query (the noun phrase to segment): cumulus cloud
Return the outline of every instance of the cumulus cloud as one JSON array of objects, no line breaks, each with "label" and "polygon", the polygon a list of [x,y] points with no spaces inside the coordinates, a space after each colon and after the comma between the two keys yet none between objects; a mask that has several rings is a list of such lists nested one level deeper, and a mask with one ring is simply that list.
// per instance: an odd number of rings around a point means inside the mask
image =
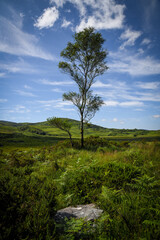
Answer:
[{"label": "cumulus cloud", "polygon": [[19,16],[19,17],[18,21],[17,18],[11,21],[4,17],[0,16],[0,27],[1,31],[0,38],[0,51],[3,52],[19,56],[28,56],[41,58],[47,60],[52,60],[54,59],[52,55],[44,50],[40,47],[38,45],[38,39],[33,35],[26,32],[22,30],[23,23],[23,19]]},{"label": "cumulus cloud", "polygon": [[135,31],[128,28],[129,29],[124,30],[126,31],[122,33],[120,37],[121,40],[124,40],[124,42],[120,47],[121,51],[122,50],[127,46],[132,46],[134,45],[136,40],[141,36],[142,32],[140,31]]},{"label": "cumulus cloud", "polygon": [[81,19],[79,25],[76,26],[76,30],[77,32],[82,30],[87,27],[93,27],[98,30],[105,29],[119,29],[123,27],[124,17],[125,19],[124,13],[125,5],[119,4],[116,3],[115,0],[98,0],[100,1],[92,0],[50,0],[50,4],[55,4],[58,8],[63,7],[66,2],[69,2],[75,6],[78,10],[80,14]]},{"label": "cumulus cloud", "polygon": [[77,32],[82,30],[86,27],[93,27],[97,29],[97,30],[106,29],[119,29],[123,27],[123,22],[125,17],[124,14],[125,5],[115,4],[117,3],[113,0],[105,0],[107,1],[101,0],[97,1],[93,0],[89,0],[84,2],[92,9],[92,14],[89,16],[85,15],[81,20],[80,24],[76,27],[76,30]]},{"label": "cumulus cloud", "polygon": [[53,26],[56,21],[59,17],[59,11],[55,8],[57,7],[53,7],[45,9],[44,10],[43,14],[39,17],[34,25],[36,27],[40,29],[47,28],[49,28]]}]

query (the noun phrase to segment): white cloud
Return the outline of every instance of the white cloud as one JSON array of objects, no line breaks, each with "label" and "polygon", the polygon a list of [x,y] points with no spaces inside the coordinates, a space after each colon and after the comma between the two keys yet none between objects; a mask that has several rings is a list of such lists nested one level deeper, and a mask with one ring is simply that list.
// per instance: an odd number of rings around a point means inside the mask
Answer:
[{"label": "white cloud", "polygon": [[144,50],[141,48],[138,49],[138,54],[140,55],[144,54]]},{"label": "white cloud", "polygon": [[159,14],[159,0],[151,0],[153,1],[147,0],[143,0],[144,4],[142,5],[144,5],[143,14],[144,15],[143,18],[145,24],[145,28],[151,30],[149,29],[154,27],[153,23],[152,25],[152,20],[155,15],[155,14]]},{"label": "white cloud", "polygon": [[0,74],[0,78],[5,76],[6,74],[2,72]]},{"label": "white cloud", "polygon": [[122,124],[121,125],[125,123],[123,120],[119,120],[119,119],[115,117],[116,118],[114,118],[110,121],[116,123]]},{"label": "white cloud", "polygon": [[144,105],[143,102],[137,101],[127,101],[123,102],[113,101],[109,100],[111,101],[104,101],[105,105],[105,106],[110,107],[118,107],[116,106],[121,107],[139,107]]},{"label": "white cloud", "polygon": [[58,88],[55,88],[51,90],[54,92],[61,93],[65,92],[63,91],[62,90]]},{"label": "white cloud", "polygon": [[47,28],[49,28],[53,26],[56,21],[59,17],[59,13],[57,9],[55,7],[51,7],[51,8],[44,9],[44,10],[43,14],[39,17],[34,25],[35,26],[40,29]]},{"label": "white cloud", "polygon": [[107,107],[111,107],[109,106],[114,107],[119,105],[119,102],[118,101],[114,101],[110,100],[111,101],[104,101],[104,102]]},{"label": "white cloud", "polygon": [[13,107],[13,109],[8,111],[8,113],[29,113],[30,111],[30,109],[27,109],[25,106],[21,105],[15,105],[17,106]]},{"label": "white cloud", "polygon": [[143,40],[141,44],[143,45],[147,45],[152,42],[151,41],[151,40],[146,38],[144,39]]},{"label": "white cloud", "polygon": [[97,80],[99,81],[97,81],[91,86],[94,88],[109,88],[113,86],[109,83],[107,84],[100,82],[102,81]]},{"label": "white cloud", "polygon": [[72,81],[50,81],[46,79],[41,79],[37,82],[45,85],[57,86],[72,85],[75,83]]},{"label": "white cloud", "polygon": [[23,18],[25,17],[24,13],[20,13],[20,17]]},{"label": "white cloud", "polygon": [[45,51],[40,47],[38,45],[38,39],[33,35],[23,31],[22,28],[23,23],[22,20],[23,20],[19,15],[20,20],[17,24],[17,19],[14,19],[11,21],[1,16],[0,17],[0,27],[1,31],[0,38],[0,51],[3,52],[19,56],[28,56],[41,58],[47,60],[54,60],[53,56]]},{"label": "white cloud", "polygon": [[82,19],[79,25],[80,26],[75,27],[77,32],[82,30],[87,27],[93,27],[98,30],[105,29],[119,29],[123,27],[124,15],[123,13],[125,8],[125,5],[115,4],[117,3],[113,0],[105,0],[107,1],[101,0],[97,1],[93,0],[88,0],[84,2],[86,3],[85,4],[92,9],[92,14],[89,16],[88,17],[86,13],[85,15]]},{"label": "white cloud", "polygon": [[0,99],[0,103],[3,103],[9,101],[6,99]]},{"label": "white cloud", "polygon": [[48,110],[51,110],[51,108],[57,108],[62,110],[67,109],[68,105],[69,107],[74,105],[69,101],[64,101],[61,99],[55,99],[53,100],[38,100],[37,102],[43,105],[43,106],[48,108]]},{"label": "white cloud", "polygon": [[153,90],[158,88],[160,86],[160,82],[137,82],[137,86],[143,89],[149,89]]},{"label": "white cloud", "polygon": [[5,64],[7,63],[0,63],[0,68],[7,71],[11,73],[23,73],[28,74],[39,73],[39,70],[37,70],[34,68],[36,67],[28,63],[21,58],[19,58],[18,61],[7,62],[9,63]]},{"label": "white cloud", "polygon": [[112,122],[113,121],[114,122],[118,122],[118,119],[117,118],[113,118]]},{"label": "white cloud", "polygon": [[64,28],[67,28],[70,24],[71,26],[71,22],[66,20],[67,19],[64,19],[62,25],[60,25]]},{"label": "white cloud", "polygon": [[50,0],[50,4],[54,4],[54,2],[57,6],[58,7],[62,7],[63,5],[66,1],[67,0]]},{"label": "white cloud", "polygon": [[160,94],[155,92],[149,93],[139,92],[135,92],[135,96],[128,96],[128,99],[138,101],[149,101],[156,102],[160,102]]},{"label": "white cloud", "polygon": [[157,118],[155,119],[160,118],[160,115],[153,115],[153,118]]},{"label": "white cloud", "polygon": [[91,86],[94,88],[109,88],[121,90],[119,89],[124,90],[130,89],[126,84],[124,81],[118,81],[112,80],[108,80],[108,83],[104,83],[98,80]]},{"label": "white cloud", "polygon": [[15,90],[15,92],[22,96],[27,97],[35,97],[37,96],[33,94],[33,93],[20,90]]},{"label": "white cloud", "polygon": [[119,103],[119,106],[126,107],[134,107],[137,106],[135,107],[139,106],[137,107],[142,106],[144,105],[143,102],[137,101],[125,101],[127,102],[123,102]]},{"label": "white cloud", "polygon": [[82,30],[87,27],[93,27],[98,30],[105,29],[119,29],[123,27],[124,17],[125,19],[124,13],[125,5],[119,4],[116,3],[115,0],[98,0],[100,1],[94,0],[50,0],[50,4],[56,4],[57,8],[63,7],[66,2],[69,2],[75,6],[78,10],[80,14],[81,20],[80,19],[80,24],[76,26],[76,30],[77,32]]},{"label": "white cloud", "polygon": [[27,89],[31,89],[33,88],[27,85],[24,85],[24,88]]},{"label": "white cloud", "polygon": [[121,40],[125,40],[125,41],[120,47],[121,51],[122,50],[127,46],[132,46],[136,43],[135,42],[137,39],[138,38],[141,36],[142,32],[138,31],[135,31],[130,29],[126,29],[126,30],[125,32],[121,34],[120,38]]},{"label": "white cloud", "polygon": [[73,108],[65,108],[67,107],[63,108],[62,106],[61,110],[63,111],[72,112],[76,110]]},{"label": "white cloud", "polygon": [[103,122],[106,122],[107,119],[104,118],[100,120]]},{"label": "white cloud", "polygon": [[151,75],[160,74],[160,60],[154,58],[149,56],[143,57],[143,58],[132,53],[123,53],[119,51],[119,52],[112,53],[114,52],[110,52],[111,59],[111,63],[109,65],[108,63],[109,69],[109,71],[121,73],[127,73],[131,75],[132,76],[140,76],[145,75],[143,76]]},{"label": "white cloud", "polygon": [[[111,82],[110,80],[108,81],[110,85],[107,89],[103,86],[101,90],[95,91],[94,89],[94,93],[97,94],[105,99],[105,102],[106,106],[116,107],[117,106],[123,107],[132,106],[142,107],[144,106],[143,102],[149,101],[154,102],[160,102],[160,96],[159,91],[158,84],[151,83],[147,83],[143,85],[143,82],[134,82],[128,87],[127,83],[119,81],[119,82],[114,80]],[[99,87],[102,84],[98,84]]]}]

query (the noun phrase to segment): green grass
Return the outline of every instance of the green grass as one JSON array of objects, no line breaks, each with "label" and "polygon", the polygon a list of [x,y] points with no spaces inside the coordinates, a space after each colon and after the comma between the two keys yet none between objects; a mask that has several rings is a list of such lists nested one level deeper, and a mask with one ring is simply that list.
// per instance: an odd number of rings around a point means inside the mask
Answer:
[{"label": "green grass", "polygon": [[[49,125],[45,122],[35,123],[16,123],[4,121],[0,121],[0,138],[1,136],[0,146],[1,148],[12,147],[32,147],[51,146],[57,142],[62,140],[68,138],[67,133]],[[129,140],[129,141],[146,139],[147,141],[156,140],[160,139],[160,130],[154,131],[142,130],[132,129],[134,130],[120,129],[110,129],[90,124],[91,125],[85,125],[84,134],[85,138],[92,136],[103,137],[109,140]],[[80,131],[79,127],[80,125],[79,121],[68,119],[68,121],[72,123],[71,134],[72,132],[72,138],[76,139],[80,139]]]},{"label": "green grass", "polygon": [[[160,141],[132,141],[128,142],[124,141],[110,141],[101,138],[92,137],[85,139],[85,149],[81,150],[79,148],[80,143],[75,140],[73,149],[68,141],[59,142],[51,146],[35,148],[21,148],[11,151],[11,147],[0,152],[0,200],[1,208],[0,212],[1,218],[1,232],[0,239],[6,240],[11,239],[19,240],[24,239],[32,240],[37,239],[55,240],[68,239],[92,239],[96,240],[109,239],[122,239],[126,240],[131,239],[135,240],[139,239],[151,239],[158,240],[160,235],[160,180]],[[104,210],[101,217],[93,223],[86,223],[84,219],[67,221],[63,226],[57,225],[54,220],[54,215],[57,210],[72,205],[94,203]],[[44,135],[40,138],[46,138]]]}]

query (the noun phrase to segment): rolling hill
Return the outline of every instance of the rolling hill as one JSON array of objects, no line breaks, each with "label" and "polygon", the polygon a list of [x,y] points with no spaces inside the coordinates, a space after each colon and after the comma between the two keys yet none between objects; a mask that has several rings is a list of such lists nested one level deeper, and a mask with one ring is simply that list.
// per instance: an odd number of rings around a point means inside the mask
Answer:
[{"label": "rolling hill", "polygon": [[[34,146],[32,147],[39,146],[50,145],[57,141],[66,139],[69,136],[64,131],[60,130],[55,127],[51,126],[46,122],[30,123],[18,123],[6,121],[0,121],[0,134],[1,140],[0,145],[1,147],[6,146]],[[105,128],[97,125],[91,124],[85,124],[84,137],[95,136],[104,137],[110,140],[137,140],[143,138],[148,139],[152,138],[156,139],[160,139],[160,130],[154,131],[139,129],[115,129]],[[80,138],[80,122],[76,120],[70,119],[64,119],[72,123],[71,133],[73,138]]]}]

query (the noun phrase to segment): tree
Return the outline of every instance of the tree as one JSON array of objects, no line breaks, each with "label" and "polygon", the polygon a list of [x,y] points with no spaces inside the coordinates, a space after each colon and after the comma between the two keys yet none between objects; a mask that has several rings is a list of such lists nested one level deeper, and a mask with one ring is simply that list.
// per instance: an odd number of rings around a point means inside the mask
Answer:
[{"label": "tree", "polygon": [[98,96],[93,94],[93,93],[90,89],[95,80],[96,77],[103,74],[108,68],[106,64],[105,59],[107,55],[107,51],[102,48],[104,40],[99,32],[95,33],[94,28],[87,28],[82,31],[78,33],[75,33],[74,38],[74,43],[69,42],[66,47],[61,53],[61,55],[66,61],[59,62],[59,67],[64,73],[68,73],[78,86],[79,91],[78,93],[74,92],[65,93],[62,99],[70,101],[77,107],[79,112],[81,125],[80,124],[81,134],[81,148],[84,144],[84,122],[88,122],[92,119],[103,103],[103,100]]},{"label": "tree", "polygon": [[70,131],[71,127],[71,124],[67,121],[60,118],[52,117],[53,118],[48,118],[47,121],[49,124],[58,128],[63,131],[67,132],[69,136],[72,147],[73,145],[72,136]]}]

